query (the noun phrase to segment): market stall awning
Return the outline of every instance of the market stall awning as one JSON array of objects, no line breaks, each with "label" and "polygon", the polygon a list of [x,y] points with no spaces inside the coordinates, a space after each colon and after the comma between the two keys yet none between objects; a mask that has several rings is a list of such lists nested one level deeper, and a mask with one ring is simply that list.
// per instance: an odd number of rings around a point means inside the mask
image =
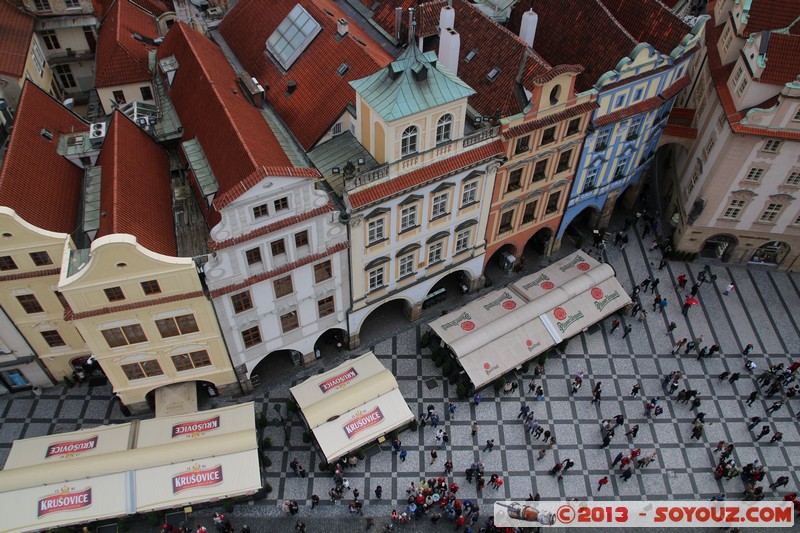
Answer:
[{"label": "market stall awning", "polygon": [[552,326],[560,339],[570,338],[578,333],[630,303],[630,298],[615,277],[611,277],[596,284],[549,310],[544,316]]},{"label": "market stall awning", "polygon": [[312,377],[290,389],[292,396],[298,404],[303,417],[314,436],[326,461],[331,462],[403,425],[408,423],[415,418],[399,391],[396,379],[380,362],[371,351],[363,355],[348,361],[329,371]]},{"label": "market stall awning", "polygon": [[554,290],[563,286],[568,282],[583,275],[591,270],[602,266],[599,262],[582,252],[576,252],[558,261],[539,271],[524,277],[510,285],[513,290],[524,297],[529,302],[536,300]]},{"label": "market stall awning", "polygon": [[140,421],[136,442],[136,448],[142,448],[192,440],[204,439],[251,430],[255,432],[255,415],[252,402],[206,411],[201,411],[179,416],[157,418]]},{"label": "market stall awning", "polygon": [[518,309],[525,304],[526,300],[513,292],[508,287],[490,293],[468,304],[457,311],[448,314],[430,323],[430,327],[446,344],[451,345],[458,340],[470,336],[474,336],[483,328],[489,326]]}]

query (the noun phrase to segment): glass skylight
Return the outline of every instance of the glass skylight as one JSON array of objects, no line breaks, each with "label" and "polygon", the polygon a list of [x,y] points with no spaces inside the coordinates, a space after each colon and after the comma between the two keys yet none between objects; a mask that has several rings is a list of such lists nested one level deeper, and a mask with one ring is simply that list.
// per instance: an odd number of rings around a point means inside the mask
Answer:
[{"label": "glass skylight", "polygon": [[271,35],[266,44],[267,49],[286,71],[288,70],[314,38],[323,28],[299,3],[291,11]]}]

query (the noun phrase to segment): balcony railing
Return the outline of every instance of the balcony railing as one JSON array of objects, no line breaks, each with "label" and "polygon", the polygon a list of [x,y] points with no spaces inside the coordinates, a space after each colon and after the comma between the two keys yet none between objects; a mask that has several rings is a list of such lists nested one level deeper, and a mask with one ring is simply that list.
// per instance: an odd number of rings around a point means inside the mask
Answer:
[{"label": "balcony railing", "polygon": [[90,50],[76,50],[69,49],[59,52],[54,52],[48,55],[47,62],[52,66],[81,61],[89,61],[95,59],[95,53]]}]

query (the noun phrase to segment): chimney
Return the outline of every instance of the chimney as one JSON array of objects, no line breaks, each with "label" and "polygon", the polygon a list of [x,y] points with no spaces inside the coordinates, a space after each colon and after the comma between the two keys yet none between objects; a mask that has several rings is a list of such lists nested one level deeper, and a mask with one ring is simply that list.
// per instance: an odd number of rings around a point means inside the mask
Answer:
[{"label": "chimney", "polygon": [[460,43],[460,34],[453,29],[449,28],[440,30],[439,52],[438,55],[439,62],[455,75],[457,75],[459,59]]},{"label": "chimney", "polygon": [[413,40],[414,42],[414,32],[415,20],[414,18],[415,12],[414,8],[409,8],[408,13],[409,13],[408,34],[408,46],[414,45]]},{"label": "chimney", "polygon": [[402,18],[403,8],[398,6],[395,10],[395,37],[399,42],[401,35],[401,30]]},{"label": "chimney", "polygon": [[297,85],[296,81],[292,80],[288,80],[287,82],[286,95],[287,96],[292,94],[296,89]]},{"label": "chimney", "polygon": [[520,29],[520,38],[527,43],[528,46],[532,48],[533,46],[538,20],[538,15],[531,9],[523,14]]},{"label": "chimney", "polygon": [[454,24],[455,10],[451,6],[447,5],[441,9],[440,15],[439,28],[440,33],[445,30],[454,28]]},{"label": "chimney", "polygon": [[337,32],[340,36],[344,36],[348,34],[349,29],[347,20],[343,18],[339,18],[337,22]]}]

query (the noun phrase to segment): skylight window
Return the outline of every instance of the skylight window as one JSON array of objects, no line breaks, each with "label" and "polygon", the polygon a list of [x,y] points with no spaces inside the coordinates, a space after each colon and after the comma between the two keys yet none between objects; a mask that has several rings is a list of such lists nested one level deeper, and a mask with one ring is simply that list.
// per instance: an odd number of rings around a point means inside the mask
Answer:
[{"label": "skylight window", "polygon": [[337,70],[337,74],[340,76],[344,76],[349,70],[350,68],[349,64],[345,62],[340,65]]},{"label": "skylight window", "polygon": [[488,81],[493,82],[498,77],[500,73],[500,69],[498,67],[494,67],[488,74],[487,77]]},{"label": "skylight window", "polygon": [[474,59],[477,54],[477,48],[473,49],[465,56],[464,61],[467,63]]},{"label": "skylight window", "polygon": [[267,49],[285,70],[288,70],[314,38],[323,28],[303,7],[298,4],[291,11],[271,35],[266,44]]}]

